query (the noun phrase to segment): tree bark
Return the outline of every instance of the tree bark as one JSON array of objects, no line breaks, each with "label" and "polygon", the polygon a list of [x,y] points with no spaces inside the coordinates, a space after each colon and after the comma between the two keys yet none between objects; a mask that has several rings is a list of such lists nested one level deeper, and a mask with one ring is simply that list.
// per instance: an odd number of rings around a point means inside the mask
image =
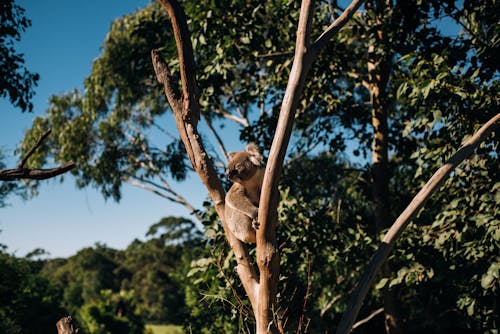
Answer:
[{"label": "tree bark", "polygon": [[358,314],[364,299],[373,283],[377,274],[385,262],[397,239],[411,221],[424,205],[426,201],[442,184],[450,173],[464,160],[474,153],[474,150],[494,131],[500,127],[500,112],[478,130],[441,168],[439,168],[413,199],[392,225],[384,237],[381,244],[368,265],[351,297],[346,310],[343,315],[338,328],[335,334],[346,334],[351,332],[352,326]]},{"label": "tree bark", "polygon": [[161,5],[168,11],[171,20],[179,56],[182,92],[179,92],[176,84],[172,78],[166,62],[162,59],[158,51],[152,50],[152,60],[157,78],[159,83],[163,84],[166,96],[173,111],[176,123],[180,136],[192,165],[206,187],[213,202],[227,238],[236,258],[237,265],[236,269],[246,293],[252,305],[253,311],[257,314],[256,304],[257,306],[258,278],[245,245],[230,232],[224,218],[225,194],[222,184],[203,145],[201,137],[197,130],[197,124],[200,112],[199,105],[199,93],[196,83],[193,52],[185,15],[179,4],[175,0],[170,1],[160,0]]},{"label": "tree bark", "polygon": [[21,160],[21,161],[15,169],[0,170],[0,181],[10,181],[22,179],[31,179],[42,180],[52,178],[56,176],[60,175],[76,167],[75,163],[71,161],[65,163],[59,166],[54,168],[44,169],[33,169],[25,168],[24,165],[35,151],[40,147],[43,142],[51,133],[51,128],[44,133],[40,137],[34,145],[28,152]]},{"label": "tree bark", "polygon": [[271,319],[271,306],[274,301],[279,275],[279,257],[276,246],[277,208],[279,200],[278,191],[278,184],[280,179],[282,167],[290,138],[296,110],[301,96],[307,75],[316,57],[335,33],[343,27],[354,14],[361,4],[362,0],[354,0],[336,20],[328,27],[314,43],[310,43],[311,36],[313,11],[314,7],[313,1],[303,0],[301,6],[296,41],[294,59],[287,86],[280,111],[278,122],[272,144],[264,178],[259,206],[259,217],[260,227],[257,231],[257,263],[259,267],[261,293],[259,297],[262,303],[259,307],[260,312],[257,321],[257,334],[268,333],[269,329],[269,324],[267,319]]},{"label": "tree bark", "polygon": [[73,320],[71,316],[67,316],[69,317],[64,317],[59,320],[56,324],[56,329],[57,327],[58,334],[75,334],[79,333],[79,329],[75,329],[75,325]]},{"label": "tree bark", "polygon": [[[373,139],[372,146],[372,164],[371,168],[372,176],[372,194],[374,219],[377,235],[389,226],[392,220],[389,196],[389,189],[390,173],[388,161],[388,107],[386,93],[391,67],[391,55],[389,50],[382,50],[383,46],[382,42],[385,36],[383,30],[379,29],[375,33],[375,44],[369,46],[367,67],[368,71],[368,83],[372,114]],[[396,289],[387,286],[382,290],[385,318],[385,328],[387,334],[396,334],[404,332],[400,315],[398,311],[399,306]],[[384,1],[377,1],[374,10],[376,14],[372,26],[383,26],[383,16],[387,5]],[[387,261],[383,266],[381,272],[382,276],[388,278],[392,272],[390,265]]]},{"label": "tree bark", "polygon": [[[390,63],[386,60],[376,56],[376,48],[371,46],[369,52],[369,60],[368,64],[369,76],[370,96],[372,108],[372,123],[373,131],[372,154],[372,164],[371,168],[372,176],[372,191],[374,222],[375,223],[377,235],[382,231],[387,228],[392,220],[389,189],[390,175],[388,160],[388,108],[385,97],[385,92],[390,71]],[[386,287],[382,290],[384,307],[386,333],[391,334],[402,333],[402,322],[399,315],[396,290]],[[381,273],[383,277],[390,277],[392,271],[389,263],[386,262],[383,267]]]}]

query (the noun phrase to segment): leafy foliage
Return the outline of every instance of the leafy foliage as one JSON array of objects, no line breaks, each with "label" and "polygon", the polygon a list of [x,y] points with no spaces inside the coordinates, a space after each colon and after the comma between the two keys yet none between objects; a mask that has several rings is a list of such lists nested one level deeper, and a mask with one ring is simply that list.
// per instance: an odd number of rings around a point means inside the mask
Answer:
[{"label": "leafy foliage", "polygon": [[60,294],[58,289],[48,280],[36,274],[38,265],[37,263],[23,258],[17,258],[1,250],[0,253],[0,279],[2,283],[0,286],[0,333],[11,334],[35,333],[48,334],[54,332],[55,321],[64,315],[64,311],[59,305],[59,300]]},{"label": "leafy foliage", "polygon": [[[4,207],[8,205],[8,201],[7,200],[8,196],[13,194],[18,195],[24,198],[26,197],[26,188],[22,183],[10,181],[0,182],[0,208]],[[0,170],[6,169],[6,166],[4,162],[5,157],[2,151],[0,149]]]},{"label": "leafy foliage", "polygon": [[32,111],[33,105],[30,101],[34,94],[33,89],[36,85],[39,78],[38,74],[29,72],[24,66],[24,60],[23,55],[17,52],[14,47],[15,42],[19,41],[23,32],[31,25],[31,21],[25,17],[23,8],[15,3],[15,0],[6,0],[1,2],[0,7],[0,98],[8,97],[11,103],[23,111]]},{"label": "leafy foliage", "polygon": [[100,298],[84,305],[81,309],[79,313],[82,325],[86,328],[86,332],[90,334],[106,334],[119,333],[142,334],[144,331],[144,325],[138,314],[136,314],[133,304],[132,296],[125,293],[118,294],[114,294],[109,290],[102,290]]},{"label": "leafy foliage", "polygon": [[[297,112],[293,139],[281,186],[279,241],[282,267],[278,308],[273,312],[288,332],[326,332],[335,327],[345,307],[348,296],[380,238],[374,224],[372,167],[368,161],[373,139],[371,91],[377,82],[366,63],[383,65],[387,79],[381,90],[387,118],[390,157],[388,175],[388,216],[397,216],[432,173],[454,153],[465,137],[498,112],[498,12],[496,2],[452,1],[426,1],[366,2],[363,12],[338,34],[313,67]],[[59,135],[34,157],[33,164],[52,157],[60,161],[74,160],[81,168],[76,172],[79,186],[99,186],[104,196],[119,199],[122,182],[135,182],[177,203],[186,204],[170,186],[171,180],[182,181],[190,172],[182,146],[175,135],[169,134],[168,107],[160,88],[155,85],[148,51],[158,47],[168,61],[174,77],[178,76],[176,53],[166,17],[156,4],[115,21],[82,91],[53,97],[46,117],[36,119],[22,146],[27,147],[50,125]],[[459,168],[404,234],[391,258],[393,274],[379,279],[360,314],[365,317],[381,306],[385,290],[397,291],[398,307],[410,332],[494,331],[498,324],[498,202],[498,139],[496,133],[478,150],[477,155]],[[150,321],[183,321],[186,328],[196,333],[251,332],[251,313],[233,269],[233,260],[212,207],[208,204],[197,213],[204,221],[206,244],[190,233],[194,225],[185,219],[169,218],[152,226],[148,242],[134,242],[123,254],[104,248],[89,249],[63,263],[49,262],[50,276],[63,284],[65,305],[92,305],[93,309],[105,314],[110,301],[101,295],[103,290],[111,290],[111,295],[131,292],[142,317]],[[232,1],[204,2],[185,1],[196,59],[204,120],[209,129],[235,121],[242,141],[254,141],[268,149],[274,133],[279,107],[290,69],[298,3],[291,1],[253,3]],[[317,36],[341,9],[336,4],[318,3],[313,34]],[[381,315],[357,331],[383,332]],[[452,34],[440,31],[447,19],[462,33]],[[218,167],[223,160],[208,145]],[[175,300],[184,306],[172,309]]]}]

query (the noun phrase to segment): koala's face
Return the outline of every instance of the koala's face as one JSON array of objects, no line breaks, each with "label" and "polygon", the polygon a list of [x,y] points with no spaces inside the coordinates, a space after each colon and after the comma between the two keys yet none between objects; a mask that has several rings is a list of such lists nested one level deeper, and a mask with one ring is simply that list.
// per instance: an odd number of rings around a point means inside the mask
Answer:
[{"label": "koala's face", "polygon": [[258,167],[253,164],[250,160],[249,154],[246,152],[238,152],[234,153],[229,162],[228,167],[226,172],[226,176],[230,181],[237,182],[247,180],[251,178],[255,173]]},{"label": "koala's face", "polygon": [[245,151],[233,153],[231,156],[226,173],[228,179],[234,182],[240,182],[251,179],[257,170],[263,166],[263,157],[259,151],[258,147],[254,144],[250,142],[245,149]]}]

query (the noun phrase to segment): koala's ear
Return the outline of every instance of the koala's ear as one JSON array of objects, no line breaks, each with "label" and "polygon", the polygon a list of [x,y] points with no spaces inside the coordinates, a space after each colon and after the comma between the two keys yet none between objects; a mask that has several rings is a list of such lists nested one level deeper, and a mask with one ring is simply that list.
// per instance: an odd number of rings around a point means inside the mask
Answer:
[{"label": "koala's ear", "polygon": [[249,154],[249,158],[252,163],[257,166],[261,166],[263,162],[263,157],[255,143],[250,143],[246,146],[245,151]]}]

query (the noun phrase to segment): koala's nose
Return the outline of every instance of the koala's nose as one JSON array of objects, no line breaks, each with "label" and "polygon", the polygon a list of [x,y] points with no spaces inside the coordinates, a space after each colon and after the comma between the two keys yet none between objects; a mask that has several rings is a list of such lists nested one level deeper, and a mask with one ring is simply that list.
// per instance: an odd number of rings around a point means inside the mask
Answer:
[{"label": "koala's nose", "polygon": [[234,170],[226,170],[226,178],[230,179],[235,175],[236,171]]}]

